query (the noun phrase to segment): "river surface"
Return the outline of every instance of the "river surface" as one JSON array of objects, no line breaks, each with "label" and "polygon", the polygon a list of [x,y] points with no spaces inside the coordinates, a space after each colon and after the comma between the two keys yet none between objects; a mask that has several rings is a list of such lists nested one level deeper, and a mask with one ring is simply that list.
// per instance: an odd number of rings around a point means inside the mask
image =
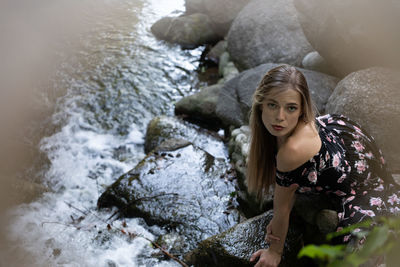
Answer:
[{"label": "river surface", "polygon": [[[96,205],[99,195],[118,177],[131,169],[144,157],[143,146],[147,123],[155,116],[162,114],[172,115],[174,104],[180,98],[193,92],[202,84],[197,77],[201,48],[188,50],[154,39],[149,26],[162,17],[170,14],[177,15],[184,11],[184,0],[99,0],[105,11],[98,15],[91,15],[91,10],[84,10],[93,27],[80,38],[76,50],[68,54],[58,68],[52,82],[53,88],[64,92],[56,99],[54,111],[51,115],[51,133],[41,139],[39,148],[50,159],[41,181],[51,190],[33,202],[20,205],[12,211],[12,222],[9,227],[9,238],[25,250],[25,260],[32,266],[179,266],[176,262],[163,258],[152,257],[152,254],[159,254],[144,237],[152,240],[164,230],[154,227],[149,227],[140,219],[116,219],[108,226],[113,210],[97,211]],[[122,230],[140,235],[134,239],[123,233],[117,233]],[[41,0],[43,6],[50,5],[49,1]],[[115,230],[116,234],[109,234],[110,229]]]}]

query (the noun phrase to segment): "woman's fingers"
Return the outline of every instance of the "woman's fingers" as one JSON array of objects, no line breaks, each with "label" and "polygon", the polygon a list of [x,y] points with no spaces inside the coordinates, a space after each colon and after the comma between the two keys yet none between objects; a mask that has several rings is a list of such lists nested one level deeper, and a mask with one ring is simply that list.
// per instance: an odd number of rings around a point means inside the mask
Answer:
[{"label": "woman's fingers", "polygon": [[262,252],[262,250],[259,250],[254,253],[252,255],[250,259],[251,262],[255,260],[256,260],[256,258],[260,256]]}]

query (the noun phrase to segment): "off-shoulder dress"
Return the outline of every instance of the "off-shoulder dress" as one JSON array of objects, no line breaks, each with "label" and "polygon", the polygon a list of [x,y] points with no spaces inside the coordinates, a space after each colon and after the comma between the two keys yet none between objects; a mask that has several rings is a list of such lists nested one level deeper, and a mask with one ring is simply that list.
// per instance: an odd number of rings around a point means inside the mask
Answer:
[{"label": "off-shoulder dress", "polygon": [[[356,123],[343,115],[328,114],[316,118],[316,123],[322,143],[320,151],[301,166],[290,172],[276,172],[276,184],[287,187],[294,183],[300,185],[295,193],[306,194],[327,194],[336,200],[339,223],[338,231],[344,227],[361,221],[367,218],[374,218],[375,216],[399,213],[400,209],[400,188],[394,181],[391,174],[387,170],[381,150],[377,148],[374,139]],[[342,242],[348,242],[351,235],[344,235]]]}]

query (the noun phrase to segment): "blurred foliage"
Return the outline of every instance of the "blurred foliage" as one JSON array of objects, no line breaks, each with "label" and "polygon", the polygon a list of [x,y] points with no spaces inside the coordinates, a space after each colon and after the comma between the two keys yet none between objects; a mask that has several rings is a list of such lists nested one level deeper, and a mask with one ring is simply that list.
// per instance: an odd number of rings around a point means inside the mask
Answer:
[{"label": "blurred foliage", "polygon": [[371,259],[385,256],[385,262],[387,267],[399,266],[400,256],[400,242],[399,238],[400,232],[400,217],[380,217],[374,221],[369,220],[347,227],[340,231],[328,234],[327,237],[328,241],[335,237],[342,236],[351,233],[354,239],[353,245],[330,245],[326,244],[320,245],[308,245],[301,249],[298,255],[299,258],[305,256],[313,259],[322,266],[335,267],[354,266],[358,266],[366,262]]}]

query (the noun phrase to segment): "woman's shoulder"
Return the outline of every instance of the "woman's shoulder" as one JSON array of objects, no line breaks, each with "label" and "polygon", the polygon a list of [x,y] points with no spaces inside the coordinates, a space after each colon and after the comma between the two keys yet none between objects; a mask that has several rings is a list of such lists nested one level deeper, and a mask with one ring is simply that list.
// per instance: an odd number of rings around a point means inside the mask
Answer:
[{"label": "woman's shoulder", "polygon": [[312,158],[316,154],[319,152],[322,145],[322,142],[318,133],[314,126],[309,125],[298,130],[295,134],[288,138],[286,142],[279,150],[277,156],[277,169],[282,172],[288,172],[296,169],[301,166]]}]

